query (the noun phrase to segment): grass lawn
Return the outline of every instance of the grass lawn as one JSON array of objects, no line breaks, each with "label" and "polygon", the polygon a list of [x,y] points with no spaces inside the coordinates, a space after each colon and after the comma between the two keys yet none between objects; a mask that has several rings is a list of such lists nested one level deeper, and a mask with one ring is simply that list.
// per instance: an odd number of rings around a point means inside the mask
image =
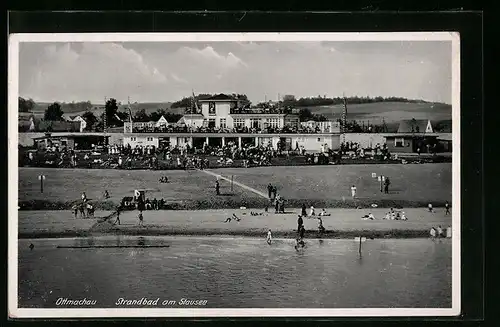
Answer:
[{"label": "grass lawn", "polygon": [[[107,189],[111,196],[109,200],[118,203],[125,196],[133,196],[134,189],[148,189],[145,196],[151,199],[156,198],[163,198],[168,201],[177,200],[209,200],[216,197],[215,192],[215,178],[204,173],[194,170],[185,171],[181,170],[167,171],[124,170],[102,169],[65,169],[43,168],[19,168],[19,201],[37,200],[56,201],[69,201],[80,200],[82,192],[86,192],[88,198],[94,200],[103,200],[103,193]],[[230,184],[222,180],[220,183],[222,195],[230,192]],[[44,194],[40,193],[40,183],[38,179],[39,174],[44,174],[46,178],[44,185]],[[248,191],[238,188],[234,188],[234,197],[238,198]],[[170,183],[161,184],[158,181],[161,176],[168,176]]]},{"label": "grass lawn", "polygon": [[[278,192],[287,199],[316,199],[321,200],[350,198],[350,186],[356,185],[358,199],[422,201],[437,202],[451,201],[452,189],[452,166],[450,162],[441,164],[401,165],[389,164],[320,166],[272,167],[264,167],[248,169],[216,169],[212,171],[227,177],[234,175],[234,180],[267,193],[267,184],[271,183],[277,186]],[[380,183],[372,177],[372,173],[389,177],[391,182],[389,194],[380,193]]]},{"label": "grass lawn", "polygon": [[[268,182],[276,185],[280,194],[288,201],[287,207],[299,207],[304,200],[310,205],[330,207],[339,207],[338,202],[355,204],[362,201],[365,205],[375,202],[400,201],[402,206],[421,206],[431,201],[436,205],[451,200],[452,188],[451,163],[443,164],[399,165],[375,165],[309,166],[211,169],[211,171],[230,179],[233,174],[236,181],[266,194]],[[148,198],[163,198],[169,202],[198,201],[195,207],[208,208],[238,207],[242,205],[260,207],[268,201],[253,192],[235,185],[231,195],[230,183],[222,179],[220,181],[222,196],[216,196],[214,187],[215,177],[199,171],[131,171],[123,170],[27,168],[19,168],[19,202],[37,200],[67,202],[79,200],[81,193],[85,191],[89,199],[103,201],[103,190],[110,192],[112,202],[117,203],[125,196],[132,196],[134,189],[144,188],[148,190],[146,194]],[[372,172],[389,176],[391,181],[390,194],[381,194],[379,182],[371,176]],[[44,194],[40,193],[40,185],[37,177],[42,173],[46,176]],[[357,186],[358,200],[350,201],[350,188],[353,184]],[[168,176],[170,183],[161,185],[157,180],[163,175]],[[409,202],[418,202],[418,205],[410,205]],[[207,206],[202,203],[210,203],[215,204]]]}]

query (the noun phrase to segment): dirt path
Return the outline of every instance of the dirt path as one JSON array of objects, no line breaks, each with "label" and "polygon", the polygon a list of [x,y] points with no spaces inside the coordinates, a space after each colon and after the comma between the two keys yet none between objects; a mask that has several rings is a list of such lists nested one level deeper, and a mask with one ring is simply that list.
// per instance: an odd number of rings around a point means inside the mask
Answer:
[{"label": "dirt path", "polygon": [[[266,199],[268,199],[268,196],[264,193],[244,184],[241,183],[233,180],[233,184],[238,186],[242,188],[252,192]],[[199,171],[227,181],[231,183],[231,179],[207,170],[202,170],[196,169]]]}]

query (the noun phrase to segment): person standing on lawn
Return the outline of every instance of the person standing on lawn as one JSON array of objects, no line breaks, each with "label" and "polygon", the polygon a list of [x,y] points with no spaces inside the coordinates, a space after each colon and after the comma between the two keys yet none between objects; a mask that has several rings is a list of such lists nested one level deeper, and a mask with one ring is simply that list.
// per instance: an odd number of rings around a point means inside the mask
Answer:
[{"label": "person standing on lawn", "polygon": [[220,195],[220,185],[218,180],[216,180],[215,187],[216,191],[216,195]]},{"label": "person standing on lawn", "polygon": [[273,187],[271,183],[269,183],[267,187],[268,191],[268,195],[269,199],[273,199],[272,198]]},{"label": "person standing on lawn", "polygon": [[303,225],[303,219],[301,215],[298,215],[298,219],[297,223],[298,223],[297,233],[300,233],[300,230]]},{"label": "person standing on lawn", "polygon": [[351,190],[351,195],[353,199],[356,197],[356,190],[357,190],[355,185],[352,185]]},{"label": "person standing on lawn", "polygon": [[387,194],[389,193],[389,188],[390,182],[389,177],[385,177],[384,186],[384,193]]},{"label": "person standing on lawn", "polygon": [[302,205],[301,212],[301,216],[307,216],[306,210],[306,206],[304,202]]},{"label": "person standing on lawn", "polygon": [[445,208],[446,210],[445,215],[451,214],[450,213],[450,207],[448,202],[445,203]]}]

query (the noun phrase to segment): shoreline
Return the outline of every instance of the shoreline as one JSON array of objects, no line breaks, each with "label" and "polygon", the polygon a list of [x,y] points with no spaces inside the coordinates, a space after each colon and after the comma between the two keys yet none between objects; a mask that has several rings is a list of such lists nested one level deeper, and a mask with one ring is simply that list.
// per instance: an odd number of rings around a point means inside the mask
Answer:
[{"label": "shoreline", "polygon": [[[72,238],[81,238],[111,236],[191,236],[222,237],[227,236],[232,237],[237,236],[242,237],[261,238],[264,240],[266,236],[266,231],[251,231],[253,230],[243,231],[211,230],[176,230],[160,228],[150,229],[147,227],[142,228],[120,229],[98,232],[86,230],[80,230],[60,232],[42,232],[18,233],[18,239],[49,239]],[[327,230],[321,235],[316,231],[307,231],[304,239],[351,239],[357,237],[365,237],[368,239],[402,239],[429,238],[429,230],[419,230],[396,229],[387,231],[375,230],[341,230],[337,231],[333,230]],[[295,239],[297,235],[296,231],[281,231],[273,232],[273,237],[278,238]]]},{"label": "shoreline", "polygon": [[[252,215],[252,209],[240,210],[217,209],[219,210],[161,211],[144,211],[144,226],[138,226],[137,211],[122,212],[120,216],[120,224],[117,224],[116,215],[110,211],[96,211],[96,218],[74,218],[71,211],[19,211],[18,220],[18,237],[22,239],[36,238],[88,237],[110,235],[149,236],[173,236],[177,235],[194,236],[236,236],[265,238],[269,229],[274,237],[295,238],[297,234],[297,219],[300,209],[290,209],[284,214],[267,213],[261,212],[257,215]],[[452,215],[446,215],[442,208],[430,213],[424,208],[404,208],[408,221],[382,219],[388,210],[382,208],[370,209],[371,210],[327,208],[328,216],[321,217],[326,231],[319,235],[317,216],[304,218],[303,223],[306,230],[306,238],[352,238],[360,236],[368,238],[427,238],[431,228],[441,226],[445,229],[452,226]],[[364,220],[360,218],[369,212],[375,216],[375,220]],[[225,221],[233,215],[239,216],[240,221]]]}]

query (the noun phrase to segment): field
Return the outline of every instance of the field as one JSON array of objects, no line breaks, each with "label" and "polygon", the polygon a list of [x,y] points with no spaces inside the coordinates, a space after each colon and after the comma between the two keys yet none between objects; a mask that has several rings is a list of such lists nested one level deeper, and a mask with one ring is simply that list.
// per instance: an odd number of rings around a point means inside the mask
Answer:
[{"label": "field", "polygon": [[[214,188],[215,177],[204,172],[192,170],[186,171],[145,171],[31,168],[19,168],[19,201],[23,204],[31,201],[60,202],[71,202],[80,199],[81,192],[86,192],[88,198],[103,202],[103,190],[109,190],[111,197],[110,202],[117,203],[125,196],[132,196],[134,189],[146,188],[148,198],[164,198],[167,202],[180,204],[178,208],[236,208],[243,206],[261,208],[269,202],[257,192],[267,194],[267,183],[276,185],[280,194],[286,199],[288,207],[298,207],[305,202],[308,206],[312,204],[318,207],[347,207],[366,206],[375,202],[381,207],[399,206],[413,207],[424,206],[431,201],[436,206],[451,200],[452,186],[451,163],[439,164],[401,165],[362,165],[312,166],[211,169],[212,173],[221,175],[229,179],[234,175],[234,181],[246,185],[247,189],[235,184],[232,193],[228,180],[220,179],[222,196],[216,196]],[[388,176],[391,181],[390,194],[380,193],[380,184],[372,177],[372,173]],[[40,193],[40,184],[37,177],[41,174],[46,175],[44,194]],[[350,188],[353,184],[357,186],[358,196],[353,202],[350,198]],[[168,176],[170,183],[161,184],[157,181],[162,176]]]},{"label": "field", "polygon": [[[434,121],[447,120],[451,120],[452,114],[452,110],[451,105],[436,103],[415,103],[393,102],[377,102],[379,103],[359,104],[348,104],[348,120],[359,120],[370,121],[377,124],[381,122],[383,117],[387,123],[398,122],[404,119],[429,119]],[[316,114],[322,114],[329,117],[339,118],[343,109],[342,105],[333,105],[329,106],[325,106],[309,107],[310,111]]]}]

